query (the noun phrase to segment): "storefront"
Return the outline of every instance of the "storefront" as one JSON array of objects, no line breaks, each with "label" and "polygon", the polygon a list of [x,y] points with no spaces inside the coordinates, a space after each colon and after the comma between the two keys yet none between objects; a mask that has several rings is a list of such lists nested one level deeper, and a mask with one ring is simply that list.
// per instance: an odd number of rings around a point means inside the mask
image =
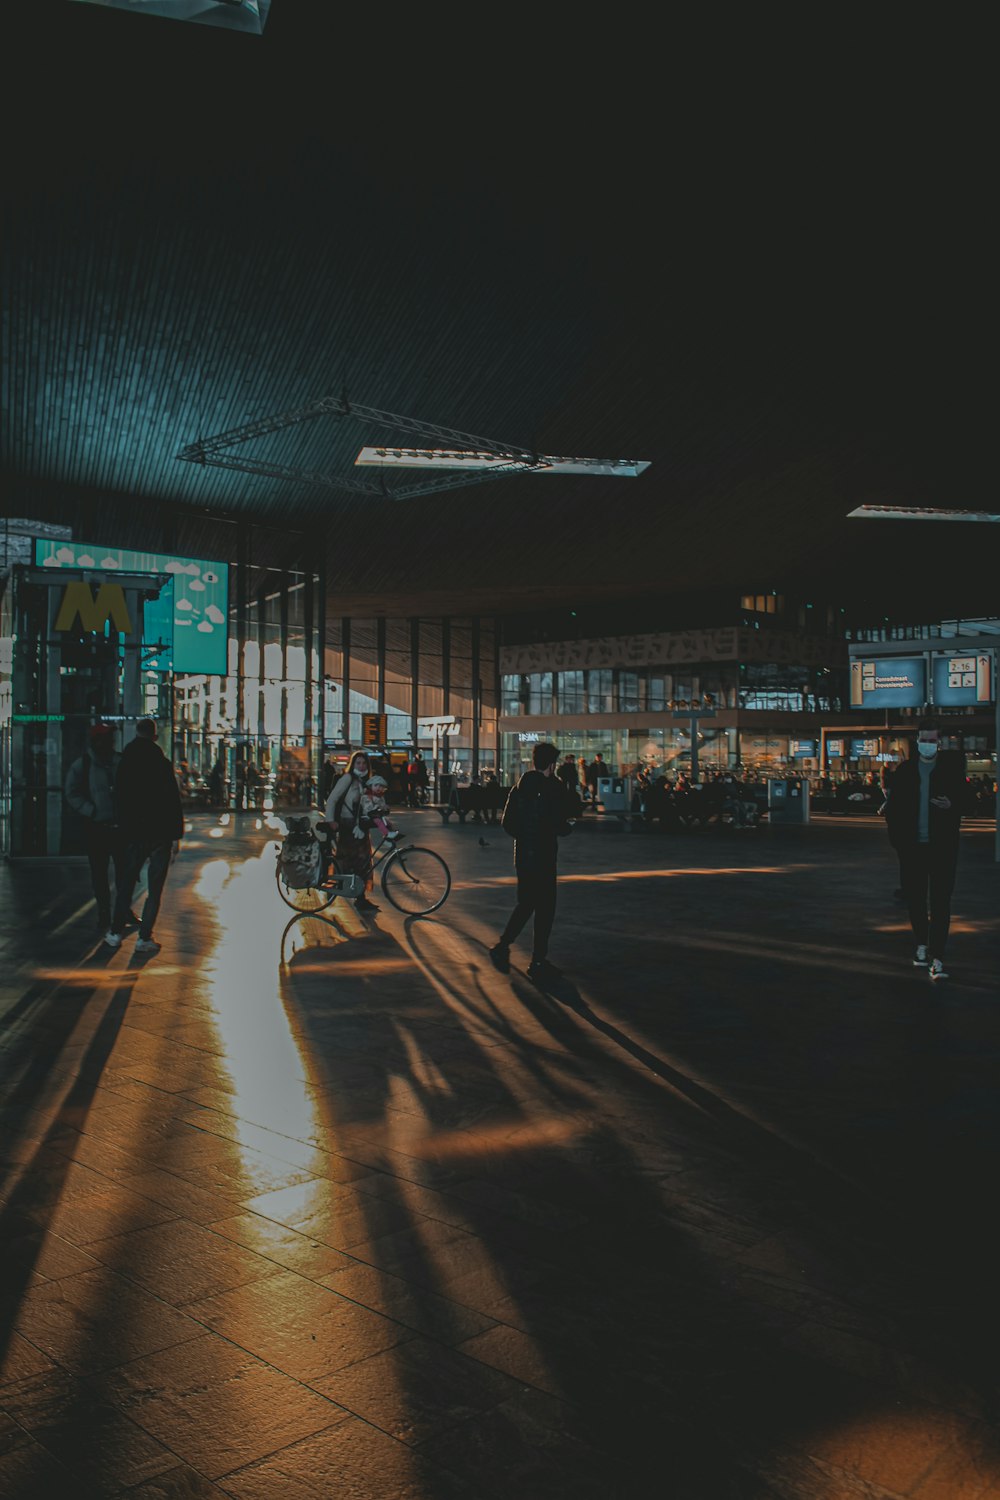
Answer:
[{"label": "storefront", "polygon": [[641,765],[671,778],[737,770],[763,776],[818,773],[821,725],[844,710],[847,690],[846,649],[838,639],[785,631],[724,628],[511,647],[501,650],[501,770],[506,781],[529,765],[532,743],[551,738],[562,752],[591,761],[597,751],[616,774],[629,774]]},{"label": "storefront", "polygon": [[89,728],[98,721],[113,725],[119,750],[132,739],[136,720],[146,717],[157,721],[159,745],[174,764],[187,807],[305,806],[314,800],[322,745],[319,643],[323,614],[315,575],[244,566],[243,571],[224,562],[93,546],[65,538],[34,537],[32,560],[13,564],[0,577],[0,852],[16,856],[65,855],[82,849],[81,827],[62,795],[70,765],[87,750]]}]

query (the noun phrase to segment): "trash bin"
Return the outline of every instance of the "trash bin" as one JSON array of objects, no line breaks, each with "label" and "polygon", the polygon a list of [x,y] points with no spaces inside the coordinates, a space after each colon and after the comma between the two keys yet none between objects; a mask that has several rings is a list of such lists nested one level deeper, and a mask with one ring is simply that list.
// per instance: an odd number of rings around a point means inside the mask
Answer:
[{"label": "trash bin", "polygon": [[770,824],[804,824],[809,822],[809,799],[810,789],[808,781],[803,778],[772,779],[768,783],[768,814]]},{"label": "trash bin", "polygon": [[439,800],[442,804],[447,805],[451,802],[453,792],[455,788],[455,777],[453,773],[441,773],[439,777],[438,786],[438,792]]},{"label": "trash bin", "polygon": [[625,813],[630,812],[631,790],[628,778],[614,777],[604,777],[597,780],[598,801],[603,805],[605,812]]}]

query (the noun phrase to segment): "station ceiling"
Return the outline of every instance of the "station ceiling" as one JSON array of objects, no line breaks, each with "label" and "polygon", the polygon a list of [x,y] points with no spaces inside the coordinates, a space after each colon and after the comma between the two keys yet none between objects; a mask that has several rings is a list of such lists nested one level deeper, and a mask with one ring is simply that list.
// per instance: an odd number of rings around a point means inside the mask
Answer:
[{"label": "station ceiling", "polygon": [[[16,76],[3,99],[7,221],[3,252],[3,512],[69,522],[83,539],[232,557],[235,519],[255,521],[254,558],[281,563],[326,553],[331,606],[340,614],[504,613],[710,590],[812,592],[871,615],[996,612],[996,528],[847,521],[860,502],[980,507],[988,500],[980,331],[987,281],[975,87],[956,104],[893,72],[875,37],[861,62],[846,37],[788,71],[758,39],[679,36],[655,57],[642,36],[495,38],[484,48],[429,15],[386,21],[300,0],[275,0],[262,38],[60,1],[37,0],[9,25]],[[343,392],[354,402],[549,453],[650,460],[640,479],[522,475],[405,502],[390,495],[411,474],[386,473],[386,496],[179,462],[179,450],[198,439]],[[295,424],[231,450],[235,457],[370,480],[353,462],[362,445],[401,440],[346,416]]]}]

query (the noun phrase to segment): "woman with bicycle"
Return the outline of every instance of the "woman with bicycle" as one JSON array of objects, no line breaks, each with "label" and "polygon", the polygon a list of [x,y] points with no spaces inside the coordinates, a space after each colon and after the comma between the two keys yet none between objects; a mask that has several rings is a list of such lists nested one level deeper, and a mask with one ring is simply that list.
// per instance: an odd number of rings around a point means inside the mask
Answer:
[{"label": "woman with bicycle", "polygon": [[[384,777],[370,774],[371,766],[365,751],[353,753],[346,772],[335,784],[326,802],[325,819],[314,831],[308,818],[286,820],[289,829],[283,842],[277,846],[276,881],[281,900],[301,914],[316,914],[360,887],[361,895],[354,898],[362,912],[380,909],[369,898],[376,864],[381,870],[381,890],[392,906],[410,918],[427,916],[441,908],[451,889],[451,876],[447,864],[436,851],[408,843],[388,817]],[[368,830],[374,825],[383,837],[373,852]],[[321,857],[315,847],[318,834],[326,852]],[[336,836],[335,850],[329,850],[330,835]]]},{"label": "woman with bicycle", "polygon": [[363,911],[380,909],[368,897],[373,885],[373,867],[371,841],[362,816],[362,800],[370,772],[369,760],[365,751],[357,750],[351,756],[344,774],[334,785],[326,803],[325,820],[331,832],[336,835],[335,858],[340,869],[345,873],[356,874],[364,883],[362,894],[356,898],[356,907]]}]

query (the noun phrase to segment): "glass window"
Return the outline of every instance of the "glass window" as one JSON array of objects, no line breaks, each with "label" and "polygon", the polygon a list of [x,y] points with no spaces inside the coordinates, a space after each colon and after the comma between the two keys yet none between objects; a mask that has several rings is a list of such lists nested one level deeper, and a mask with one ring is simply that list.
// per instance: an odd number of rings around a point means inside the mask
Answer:
[{"label": "glass window", "polygon": [[517,717],[523,713],[522,680],[521,675],[503,675],[502,686],[503,714]]},{"label": "glass window", "polygon": [[557,673],[558,711],[562,713],[583,713],[585,709],[585,688],[583,671],[570,671]]},{"label": "glass window", "polygon": [[638,673],[623,671],[619,673],[619,712],[638,712],[644,708],[644,681]]},{"label": "glass window", "polygon": [[527,679],[528,687],[528,715],[549,715],[552,711],[553,675],[550,671],[530,674]]},{"label": "glass window", "polygon": [[648,711],[653,712],[663,712],[667,709],[668,691],[668,679],[662,675],[651,675],[648,684]]},{"label": "glass window", "polygon": [[613,713],[613,672],[609,669],[592,670],[587,673],[587,705],[589,713]]}]

